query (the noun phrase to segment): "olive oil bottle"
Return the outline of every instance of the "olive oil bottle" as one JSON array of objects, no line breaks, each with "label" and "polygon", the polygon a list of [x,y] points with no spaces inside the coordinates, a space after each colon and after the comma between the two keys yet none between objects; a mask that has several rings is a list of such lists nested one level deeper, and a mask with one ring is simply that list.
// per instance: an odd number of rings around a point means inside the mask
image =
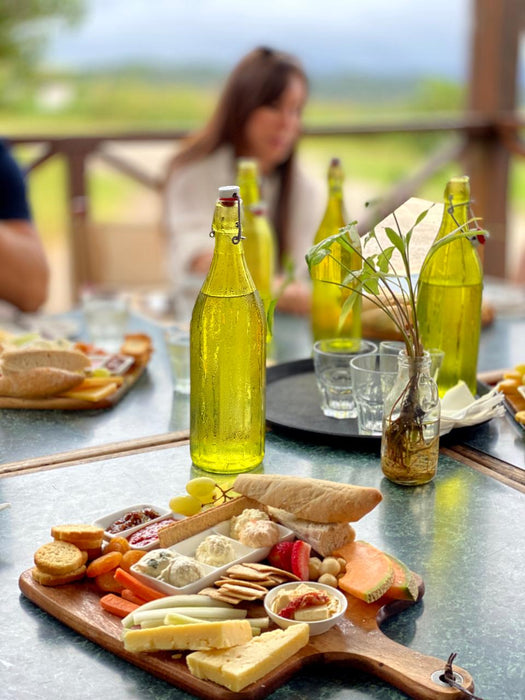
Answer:
[{"label": "olive oil bottle", "polygon": [[[481,309],[483,276],[481,264],[473,243],[467,238],[461,238],[441,247],[431,256],[425,259],[420,273],[418,285],[417,314],[423,347],[427,349],[438,348],[445,352],[438,376],[438,388],[441,397],[462,379],[475,396],[477,366],[481,321]],[[470,185],[468,176],[452,178],[447,184],[444,195],[444,212],[436,241],[459,228],[466,227],[469,215],[470,195]]]},{"label": "olive oil bottle", "polygon": [[241,237],[239,187],[219,187],[219,198],[216,204],[212,226],[215,248],[210,268],[194,306],[190,327],[190,453],[194,466],[209,472],[230,473],[250,471],[263,461],[265,444],[265,387],[266,321],[263,305],[246,265]]},{"label": "olive oil bottle", "polygon": [[[361,268],[361,260],[355,252],[349,252],[336,243],[331,247],[335,260],[327,256],[316,268],[315,278],[313,279],[311,329],[314,341],[327,338],[346,337],[361,338],[361,296],[357,299],[350,314],[346,318],[344,324],[340,327],[341,310],[346,299],[351,293],[350,289],[338,286],[345,279],[348,270],[357,270]],[[328,169],[328,204],[314,240],[314,245],[335,234],[348,223],[343,200],[343,188],[344,175],[339,158],[333,158]]]},{"label": "olive oil bottle", "polygon": [[261,200],[258,178],[258,170],[256,161],[248,159],[239,159],[237,163],[237,183],[240,189],[240,194],[243,204],[243,216],[242,225],[245,237],[244,250],[247,265],[255,285],[261,297],[266,313],[272,297],[272,287],[274,278],[276,249],[273,229],[266,215],[265,205]]}]

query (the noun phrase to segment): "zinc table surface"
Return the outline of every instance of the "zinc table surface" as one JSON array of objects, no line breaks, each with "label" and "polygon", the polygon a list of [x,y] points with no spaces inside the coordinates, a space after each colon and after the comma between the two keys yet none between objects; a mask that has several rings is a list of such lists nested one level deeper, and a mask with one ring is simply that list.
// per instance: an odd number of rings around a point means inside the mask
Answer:
[{"label": "zinc table surface", "polygon": [[[503,700],[523,697],[525,660],[524,605],[525,540],[522,536],[525,502],[523,493],[465,464],[448,454],[441,454],[437,477],[432,483],[415,489],[395,486],[382,477],[378,454],[373,450],[354,453],[331,447],[300,444],[269,433],[263,472],[306,476],[377,487],[383,494],[383,502],[356,524],[357,536],[395,555],[423,577],[427,589],[422,602],[385,623],[382,628],[389,637],[424,654],[444,659],[457,651],[456,663],[472,673],[478,695],[486,700]],[[85,463],[17,475],[0,480],[0,502],[10,502],[11,507],[0,512],[0,546],[3,636],[0,643],[2,667],[2,699],[11,700],[70,698],[77,700],[105,697],[183,700],[191,696],[116,657],[55,620],[24,597],[18,589],[18,576],[32,565],[34,550],[49,539],[52,524],[93,520],[106,513],[137,503],[166,504],[172,495],[183,492],[185,482],[193,476],[187,443]],[[407,696],[383,682],[348,667],[306,668],[270,696],[274,700],[317,698],[321,700],[399,699]],[[225,486],[233,477],[220,476],[219,481]]]}]

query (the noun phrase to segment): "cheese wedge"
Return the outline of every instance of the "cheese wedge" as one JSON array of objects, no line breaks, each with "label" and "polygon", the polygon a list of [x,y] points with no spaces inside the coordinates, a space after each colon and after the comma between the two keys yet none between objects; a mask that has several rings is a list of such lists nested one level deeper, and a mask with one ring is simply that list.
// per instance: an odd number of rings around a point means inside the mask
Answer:
[{"label": "cheese wedge", "polygon": [[245,620],[226,620],[176,625],[165,625],[157,627],[140,629],[129,629],[124,632],[123,640],[125,649],[132,652],[138,652],[164,650],[185,650],[222,649],[243,644],[253,638],[250,623]]},{"label": "cheese wedge", "polygon": [[255,682],[277,667],[307,644],[309,640],[309,627],[305,622],[285,628],[263,633],[247,643],[224,650],[217,650],[199,651],[189,654],[186,659],[190,672],[199,679],[210,680],[237,693],[250,684]]},{"label": "cheese wedge", "polygon": [[61,393],[60,397],[68,398],[85,401],[97,402],[111,395],[117,390],[118,386],[117,382],[112,382],[103,386],[93,386],[89,388],[81,389],[75,388],[66,392]]}]

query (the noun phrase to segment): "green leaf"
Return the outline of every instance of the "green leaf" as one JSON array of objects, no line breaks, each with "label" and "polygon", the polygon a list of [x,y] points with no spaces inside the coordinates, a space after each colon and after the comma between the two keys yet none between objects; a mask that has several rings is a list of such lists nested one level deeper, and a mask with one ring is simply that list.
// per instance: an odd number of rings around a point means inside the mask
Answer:
[{"label": "green leaf", "polygon": [[342,306],[338,323],[338,331],[341,331],[348,316],[352,311],[360,295],[353,293],[347,297]]},{"label": "green leaf", "polygon": [[390,260],[395,249],[394,245],[390,247],[385,249],[378,255],[377,260],[377,266],[380,271],[387,274],[390,267]]},{"label": "green leaf", "polygon": [[390,241],[395,247],[403,255],[405,252],[405,246],[403,238],[400,234],[390,227],[385,227],[385,232]]}]

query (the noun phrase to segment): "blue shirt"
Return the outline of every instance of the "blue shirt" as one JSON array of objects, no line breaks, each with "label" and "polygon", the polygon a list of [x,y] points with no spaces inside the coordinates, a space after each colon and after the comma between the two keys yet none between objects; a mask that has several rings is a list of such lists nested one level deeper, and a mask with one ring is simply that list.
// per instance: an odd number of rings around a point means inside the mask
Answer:
[{"label": "blue shirt", "polygon": [[30,209],[26,194],[26,188],[23,173],[3,141],[0,141],[0,220],[18,219],[29,220],[31,219]]}]

